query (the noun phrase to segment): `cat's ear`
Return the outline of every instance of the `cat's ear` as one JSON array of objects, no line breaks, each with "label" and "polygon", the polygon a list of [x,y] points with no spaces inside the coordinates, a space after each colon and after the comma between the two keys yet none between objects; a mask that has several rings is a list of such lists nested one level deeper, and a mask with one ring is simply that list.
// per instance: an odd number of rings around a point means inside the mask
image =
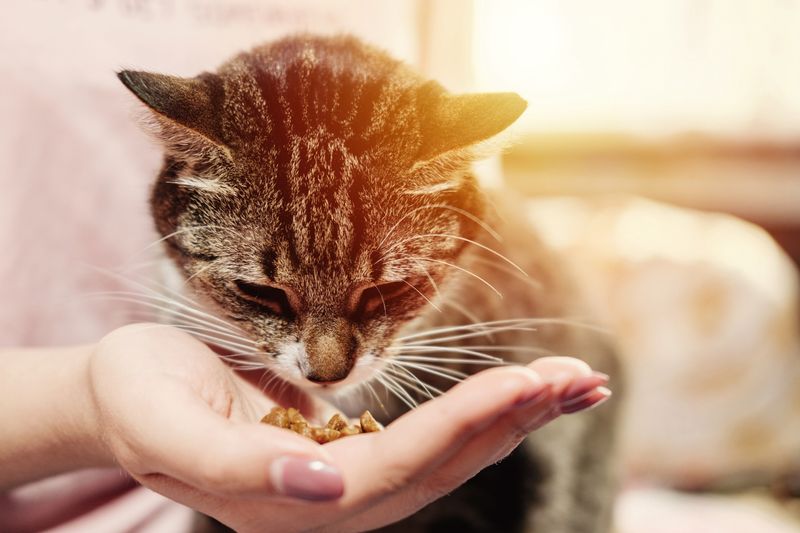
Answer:
[{"label": "cat's ear", "polygon": [[421,126],[422,144],[418,158],[423,161],[449,151],[469,146],[492,137],[509,127],[527,108],[527,102],[515,93],[481,93],[454,95],[434,86],[427,89],[421,105]]},{"label": "cat's ear", "polygon": [[215,99],[222,89],[217,76],[210,74],[205,74],[192,78],[184,78],[148,72],[123,70],[117,74],[121,82],[142,102],[151,110],[159,131],[156,132],[167,148],[185,152],[206,153],[210,150],[217,150],[227,152],[219,128],[219,124],[215,117]]}]

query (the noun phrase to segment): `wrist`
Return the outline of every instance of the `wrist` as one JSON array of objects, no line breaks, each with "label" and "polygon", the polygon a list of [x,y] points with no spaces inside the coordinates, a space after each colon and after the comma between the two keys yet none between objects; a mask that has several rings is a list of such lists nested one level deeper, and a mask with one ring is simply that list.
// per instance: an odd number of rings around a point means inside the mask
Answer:
[{"label": "wrist", "polygon": [[94,345],[67,348],[14,350],[0,354],[0,427],[4,428],[0,442],[0,489],[14,486],[64,472],[82,468],[111,465],[113,460],[103,440],[89,376],[89,367]]},{"label": "wrist", "polygon": [[69,393],[74,400],[66,403],[63,415],[65,423],[62,439],[67,455],[65,459],[73,468],[110,466],[115,463],[113,456],[105,440],[100,409],[96,401],[92,379],[91,364],[97,345],[87,345],[76,350],[71,368],[71,376],[67,377],[65,386],[71,388]]}]

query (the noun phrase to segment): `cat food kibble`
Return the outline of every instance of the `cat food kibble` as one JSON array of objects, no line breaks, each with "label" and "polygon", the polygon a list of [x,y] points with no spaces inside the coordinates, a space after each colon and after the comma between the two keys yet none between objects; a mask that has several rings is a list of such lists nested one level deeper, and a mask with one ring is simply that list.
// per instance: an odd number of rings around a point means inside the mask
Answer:
[{"label": "cat food kibble", "polygon": [[336,431],[340,431],[348,426],[347,421],[341,416],[338,413],[333,415],[326,425],[326,427]]},{"label": "cat food kibble", "polygon": [[342,437],[365,433],[380,431],[382,428],[369,411],[365,411],[361,416],[358,424],[349,425],[346,419],[335,413],[324,427],[311,426],[298,410],[294,408],[285,409],[279,406],[271,408],[269,413],[262,418],[260,422],[293,431],[298,434],[304,436],[322,444],[335,440]]},{"label": "cat food kibble", "polygon": [[380,431],[380,427],[378,423],[374,418],[369,411],[366,411],[361,415],[360,420],[361,430],[364,432],[371,432]]}]

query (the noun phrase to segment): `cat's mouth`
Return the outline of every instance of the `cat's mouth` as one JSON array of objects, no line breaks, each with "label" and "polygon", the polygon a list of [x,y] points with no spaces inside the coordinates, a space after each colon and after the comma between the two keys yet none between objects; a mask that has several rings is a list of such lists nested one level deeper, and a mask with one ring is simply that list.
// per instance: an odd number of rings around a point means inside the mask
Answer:
[{"label": "cat's mouth", "polygon": [[[382,359],[371,352],[367,352],[358,358],[347,376],[339,380],[319,382],[309,379],[303,373],[299,365],[293,364],[286,365],[284,360],[289,358],[278,356],[278,365],[272,365],[264,367],[269,375],[268,383],[272,383],[276,378],[306,392],[323,396],[336,397],[344,395],[351,391],[358,389],[363,385],[376,378],[380,373],[380,369],[383,365]],[[232,355],[231,350],[214,345],[209,345],[216,353],[224,357]],[[276,390],[285,385],[277,385]]]},{"label": "cat's mouth", "polygon": [[374,378],[378,371],[373,368],[374,363],[367,363],[359,365],[359,361],[363,360],[362,357],[356,364],[349,374],[344,378],[336,381],[320,382],[315,382],[306,378],[300,384],[294,383],[306,390],[325,395],[339,395],[355,389]]},{"label": "cat's mouth", "polygon": [[349,372],[342,379],[328,380],[314,379],[314,373],[309,370],[303,347],[298,343],[291,343],[280,350],[275,358],[274,372],[281,378],[302,389],[313,393],[325,395],[339,395],[356,388],[373,379],[379,372],[380,360],[373,352],[365,352],[358,357]]}]

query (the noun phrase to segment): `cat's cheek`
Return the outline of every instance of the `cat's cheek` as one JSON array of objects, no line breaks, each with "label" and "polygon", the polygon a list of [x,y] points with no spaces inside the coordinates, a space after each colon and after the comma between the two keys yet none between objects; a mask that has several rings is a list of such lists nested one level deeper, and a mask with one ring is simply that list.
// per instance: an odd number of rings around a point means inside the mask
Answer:
[{"label": "cat's cheek", "polygon": [[274,363],[277,371],[282,378],[297,383],[301,383],[305,381],[302,370],[302,366],[306,358],[304,346],[301,342],[288,342],[278,346],[275,351]]}]

